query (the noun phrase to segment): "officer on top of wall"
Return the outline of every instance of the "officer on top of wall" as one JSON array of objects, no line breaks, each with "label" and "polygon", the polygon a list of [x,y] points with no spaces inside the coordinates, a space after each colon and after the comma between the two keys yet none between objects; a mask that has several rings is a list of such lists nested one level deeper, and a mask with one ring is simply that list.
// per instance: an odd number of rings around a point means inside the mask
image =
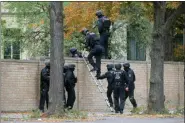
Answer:
[{"label": "officer on top of wall", "polygon": [[101,45],[104,49],[104,55],[105,59],[108,59],[108,39],[110,35],[110,34],[109,30],[111,25],[111,21],[105,16],[104,16],[102,11],[100,10],[99,9],[96,13],[96,15],[98,19],[97,23],[98,29],[100,36],[100,43]]}]

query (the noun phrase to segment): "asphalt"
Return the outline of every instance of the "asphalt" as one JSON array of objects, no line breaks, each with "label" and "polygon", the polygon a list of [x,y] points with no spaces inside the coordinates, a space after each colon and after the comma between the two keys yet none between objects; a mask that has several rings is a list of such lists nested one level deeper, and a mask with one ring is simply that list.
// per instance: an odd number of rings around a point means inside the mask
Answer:
[{"label": "asphalt", "polygon": [[[61,122],[57,121],[53,121],[53,122],[57,123],[184,123],[184,117],[176,117],[172,118],[168,117],[163,118],[155,117],[146,117],[142,115],[140,116],[133,117],[129,117],[130,112],[125,112],[124,115],[116,115],[113,113],[108,113],[96,112],[94,116],[92,113],[87,114],[89,115],[89,116],[94,118],[96,120],[86,121],[80,121],[80,122],[69,120],[65,120]],[[23,119],[28,115],[24,115],[20,113],[10,113],[6,114],[7,113],[0,115],[5,118],[7,118],[9,119],[5,121],[1,121],[1,123],[47,123],[52,123],[52,121],[47,121],[42,119],[37,119],[30,121],[22,121],[19,119]],[[17,120],[18,119],[20,120]]]},{"label": "asphalt", "polygon": [[[105,117],[104,119],[88,122],[82,122],[66,121],[60,123],[184,123],[184,119],[182,118],[128,118],[112,117]],[[0,123],[26,123],[24,122],[26,121],[4,121],[2,122]],[[26,122],[27,123],[43,123],[39,121],[40,122]]]}]

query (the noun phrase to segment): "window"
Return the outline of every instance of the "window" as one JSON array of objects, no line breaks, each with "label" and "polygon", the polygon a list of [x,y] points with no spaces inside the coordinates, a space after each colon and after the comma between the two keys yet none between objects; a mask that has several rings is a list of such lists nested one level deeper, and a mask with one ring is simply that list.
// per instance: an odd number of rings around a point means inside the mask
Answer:
[{"label": "window", "polygon": [[4,59],[20,59],[20,29],[12,28],[9,28],[5,29],[3,33],[4,37]]},{"label": "window", "polygon": [[127,39],[127,60],[136,60],[145,61],[146,59],[146,48],[141,46],[140,43],[135,40],[133,40],[129,39],[128,41]]}]

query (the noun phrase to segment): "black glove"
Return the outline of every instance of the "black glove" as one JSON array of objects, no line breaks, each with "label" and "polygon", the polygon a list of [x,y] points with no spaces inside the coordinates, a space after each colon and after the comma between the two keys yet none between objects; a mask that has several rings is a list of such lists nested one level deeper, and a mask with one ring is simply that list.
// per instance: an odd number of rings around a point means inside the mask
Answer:
[{"label": "black glove", "polygon": [[77,77],[75,77],[75,83],[77,83]]}]

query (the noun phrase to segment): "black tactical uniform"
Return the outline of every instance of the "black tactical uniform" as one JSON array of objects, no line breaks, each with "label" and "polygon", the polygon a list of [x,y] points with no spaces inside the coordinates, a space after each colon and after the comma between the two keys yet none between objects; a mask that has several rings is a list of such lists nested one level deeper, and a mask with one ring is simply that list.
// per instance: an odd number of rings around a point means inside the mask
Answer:
[{"label": "black tactical uniform", "polygon": [[73,73],[75,69],[75,65],[73,64],[69,65],[68,64],[68,69],[65,74],[65,87],[68,94],[66,95],[68,95],[66,107],[69,109],[72,109],[76,98],[75,93],[75,89],[74,89],[76,82],[77,84],[77,79],[74,74],[75,73]]},{"label": "black tactical uniform", "polygon": [[82,58],[82,53],[80,52],[75,48],[71,48],[70,51],[72,57],[77,57]]},{"label": "black tactical uniform", "polygon": [[47,62],[44,64],[46,65],[45,68],[44,67],[41,71],[40,86],[40,103],[39,108],[43,113],[44,111],[44,107],[46,101],[47,110],[48,108],[49,98],[48,91],[49,93],[50,78],[50,64],[51,63]]},{"label": "black tactical uniform", "polygon": [[66,102],[65,89],[65,75],[68,69],[68,66],[66,65],[64,65],[63,70],[63,75],[64,79],[63,77],[64,81],[64,96],[63,94],[64,98],[64,108],[68,107],[66,106]]},{"label": "black tactical uniform", "polygon": [[115,66],[116,70],[114,72],[114,93],[115,107],[115,111],[117,114],[120,110],[121,115],[123,113],[125,102],[125,86],[129,85],[128,84],[128,79],[126,75],[125,71],[121,70],[121,64],[116,64]]},{"label": "black tactical uniform", "polygon": [[111,25],[111,21],[105,16],[103,14],[101,10],[100,10],[96,12],[96,15],[98,19],[98,29],[100,36],[100,43],[103,48],[104,48],[104,53],[105,59],[108,59],[108,39],[110,35],[109,33],[109,29]]},{"label": "black tactical uniform", "polygon": [[126,64],[123,64],[124,69],[126,72],[127,78],[128,76],[129,84],[129,91],[126,91],[125,94],[125,102],[128,96],[129,98],[129,99],[135,109],[137,106],[136,99],[135,101],[134,96],[135,82],[134,84],[135,80],[135,76],[134,71],[130,68],[130,64],[128,63],[124,63]]},{"label": "black tactical uniform", "polygon": [[113,91],[113,87],[114,73],[114,69],[113,71],[114,65],[112,64],[107,64],[107,69],[108,71],[104,74],[97,78],[99,79],[103,79],[107,78],[108,85],[107,90],[107,96],[111,107],[113,107],[113,103],[112,96],[111,96]]},{"label": "black tactical uniform", "polygon": [[[103,49],[99,43],[99,39],[95,33],[91,33],[87,31],[89,30],[85,29],[83,29],[82,32],[82,34],[86,36],[85,38],[86,40],[85,44],[86,48],[89,48],[90,50],[90,54],[89,52],[88,59],[89,63],[93,66],[93,69],[90,71],[97,71],[97,73],[96,77],[100,76],[101,72],[101,58],[103,50]],[[94,63],[93,56],[96,58],[96,63]]]}]

